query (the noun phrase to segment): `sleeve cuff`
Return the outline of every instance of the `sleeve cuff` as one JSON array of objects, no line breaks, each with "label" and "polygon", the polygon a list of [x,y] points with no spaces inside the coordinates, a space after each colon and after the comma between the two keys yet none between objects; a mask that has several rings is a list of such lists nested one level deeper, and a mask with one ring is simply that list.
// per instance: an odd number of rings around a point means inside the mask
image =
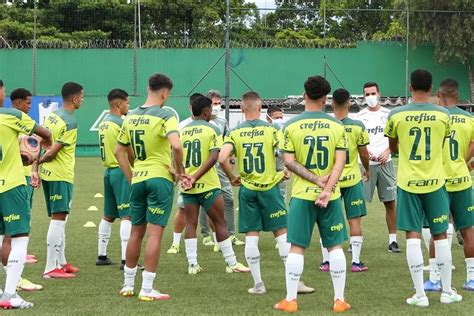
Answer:
[{"label": "sleeve cuff", "polygon": [[280,149],[279,148],[280,152],[287,153],[295,153],[294,149],[293,151],[290,150]]},{"label": "sleeve cuff", "polygon": [[36,123],[35,124],[28,135],[30,136],[33,135],[36,129],[39,125]]},{"label": "sleeve cuff", "polygon": [[130,145],[130,143],[125,143],[118,141],[117,142],[118,144],[122,146],[126,147]]},{"label": "sleeve cuff", "polygon": [[178,130],[171,130],[173,131],[169,131],[166,135],[167,138],[170,134],[177,133],[179,134]]}]

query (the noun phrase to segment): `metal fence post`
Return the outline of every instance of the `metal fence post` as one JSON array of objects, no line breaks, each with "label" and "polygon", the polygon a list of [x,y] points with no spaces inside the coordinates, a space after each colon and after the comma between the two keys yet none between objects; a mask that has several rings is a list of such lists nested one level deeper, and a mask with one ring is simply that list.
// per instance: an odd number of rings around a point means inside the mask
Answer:
[{"label": "metal fence post", "polygon": [[32,94],[35,95],[37,94],[37,89],[36,85],[37,77],[37,28],[37,0],[34,0],[33,3],[34,3],[33,14],[34,21],[33,38],[32,59]]},{"label": "metal fence post", "polygon": [[225,43],[225,117],[228,122],[230,118],[230,107],[229,103],[230,93],[230,40],[230,0],[226,0],[226,20]]}]

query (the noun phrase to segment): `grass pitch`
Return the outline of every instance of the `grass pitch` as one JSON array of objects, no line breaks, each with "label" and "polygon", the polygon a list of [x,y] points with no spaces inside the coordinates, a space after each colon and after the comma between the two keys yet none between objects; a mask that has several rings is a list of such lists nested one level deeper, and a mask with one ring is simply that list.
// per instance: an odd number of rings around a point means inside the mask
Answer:
[{"label": "grass pitch", "polygon": [[[165,254],[172,239],[172,215],[165,233],[161,258],[154,287],[171,295],[171,300],[156,302],[140,302],[135,298],[124,298],[117,295],[123,281],[123,275],[119,270],[120,254],[119,223],[114,224],[107,254],[117,265],[96,268],[95,263],[97,255],[97,228],[83,228],[86,222],[91,221],[98,225],[102,215],[103,198],[93,198],[96,193],[103,192],[102,184],[103,168],[99,158],[78,158],[72,211],[67,226],[67,246],[66,251],[68,260],[80,268],[77,278],[69,280],[45,280],[41,278],[45,263],[46,235],[49,223],[46,213],[42,189],[35,192],[29,253],[37,254],[40,263],[25,266],[24,277],[45,286],[41,292],[21,293],[24,298],[33,302],[36,306],[31,310],[7,312],[14,314],[81,314],[85,315],[166,314],[218,314],[222,315],[265,314],[281,314],[272,310],[272,306],[285,296],[284,267],[275,248],[275,242],[271,234],[263,234],[260,240],[262,275],[269,294],[262,296],[250,296],[246,290],[253,285],[251,274],[225,274],[225,265],[221,253],[212,253],[212,247],[204,247],[199,238],[198,259],[205,272],[195,276],[187,276],[187,262],[182,241],[180,254],[174,255]],[[439,293],[428,294],[431,305],[427,310],[408,306],[403,301],[414,293],[405,257],[405,251],[401,254],[388,254],[387,249],[387,236],[383,204],[376,202],[368,204],[368,216],[363,219],[364,241],[361,258],[369,268],[369,272],[357,274],[347,272],[346,298],[353,308],[348,314],[367,315],[392,315],[429,313],[435,315],[471,315],[474,304],[474,294],[461,290],[465,277],[465,267],[462,249],[454,240],[453,259],[456,269],[453,273],[453,285],[465,299],[462,303],[446,306],[439,303]],[[306,252],[303,279],[306,284],[316,288],[316,293],[299,297],[300,314],[322,315],[331,313],[333,291],[329,274],[320,272],[318,267],[321,259],[319,236],[315,231],[312,244]],[[244,246],[234,248],[239,261],[245,263]],[[405,249],[405,234],[399,233],[400,248]],[[141,284],[141,274],[137,275],[136,284],[137,293]],[[100,211],[86,211],[92,205],[97,206]],[[428,255],[424,251],[425,263]],[[347,254],[348,265],[351,257]]]}]

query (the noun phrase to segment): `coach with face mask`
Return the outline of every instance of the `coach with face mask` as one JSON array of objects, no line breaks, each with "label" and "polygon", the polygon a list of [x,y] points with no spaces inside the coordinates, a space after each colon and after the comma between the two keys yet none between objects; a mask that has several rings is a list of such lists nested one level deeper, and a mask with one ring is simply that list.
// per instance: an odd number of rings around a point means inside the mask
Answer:
[{"label": "coach with face mask", "polygon": [[366,202],[371,202],[376,186],[378,192],[379,200],[384,203],[386,211],[386,221],[389,234],[388,251],[392,253],[397,253],[401,252],[398,245],[396,231],[396,180],[389,147],[388,138],[384,137],[384,131],[387,119],[390,111],[380,105],[380,92],[378,84],[374,82],[367,82],[363,88],[364,95],[367,108],[358,113],[357,119],[363,122],[368,132],[370,143],[367,147],[369,155],[370,173],[370,181],[364,182],[365,198]]}]

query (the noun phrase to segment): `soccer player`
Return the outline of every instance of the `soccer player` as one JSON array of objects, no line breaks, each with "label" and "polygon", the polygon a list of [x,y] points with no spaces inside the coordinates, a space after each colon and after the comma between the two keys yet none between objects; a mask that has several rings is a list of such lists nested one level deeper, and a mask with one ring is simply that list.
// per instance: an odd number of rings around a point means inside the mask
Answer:
[{"label": "soccer player", "polygon": [[448,228],[449,216],[449,203],[445,185],[445,176],[443,170],[443,146],[446,138],[450,136],[449,112],[444,108],[428,103],[432,88],[432,76],[427,70],[419,69],[412,72],[410,88],[413,103],[395,109],[390,112],[384,134],[389,138],[389,145],[392,152],[399,152],[397,203],[397,228],[406,232],[407,244],[407,260],[416,293],[405,301],[408,305],[423,307],[429,306],[429,301],[423,286],[423,258],[421,246],[421,233],[423,222],[423,215],[427,218],[434,241],[437,265],[440,269],[443,292],[440,299],[441,303],[449,304],[461,301],[462,297],[451,287],[451,280],[452,272],[451,268],[452,258],[446,232]]},{"label": "soccer player", "polygon": [[40,159],[40,171],[48,215],[51,219],[47,235],[47,258],[43,278],[74,278],[78,269],[67,262],[65,254],[65,228],[72,201],[75,159],[75,150],[77,139],[77,122],[74,116],[74,112],[79,109],[83,100],[83,88],[80,84],[73,82],[68,82],[63,85],[61,92],[63,103],[62,108],[48,115],[45,121],[45,125],[52,133],[53,146],[46,151]]},{"label": "soccer player", "polygon": [[[446,188],[449,198],[450,210],[456,229],[461,231],[464,241],[464,249],[467,279],[464,285],[464,289],[474,292],[474,233],[473,229],[474,221],[474,213],[472,210],[472,182],[470,174],[465,158],[470,159],[468,156],[468,149],[474,142],[474,120],[471,114],[463,110],[456,106],[459,97],[458,84],[456,80],[449,78],[441,82],[437,94],[440,105],[447,109],[450,115],[451,123],[451,132],[448,145],[446,143],[443,150],[444,168],[446,175]],[[439,274],[439,270],[436,265],[435,253],[430,250],[430,280],[425,282],[425,291],[441,291],[441,287]]]},{"label": "soccer player", "polygon": [[189,266],[188,271],[189,275],[200,273],[202,269],[197,262],[197,244],[196,231],[199,214],[199,210],[201,206],[215,225],[218,244],[227,264],[226,273],[251,272],[248,268],[237,262],[232,246],[232,242],[227,229],[227,225],[224,214],[224,202],[221,191],[219,179],[215,167],[222,144],[222,136],[219,129],[209,122],[211,118],[212,108],[212,101],[206,97],[198,97],[192,101],[192,111],[194,120],[183,128],[181,132],[181,142],[183,146],[184,168],[189,181],[183,183],[182,193],[186,216],[186,231],[185,238],[186,252]]},{"label": "soccer player", "polygon": [[[274,106],[267,109],[267,123],[274,124],[280,128],[282,131],[285,123],[283,116],[283,110],[278,107]],[[278,149],[276,152],[276,171],[285,171],[283,160]],[[287,185],[287,181],[279,181],[279,186],[281,194],[285,201],[286,197]],[[286,176],[285,178],[282,180],[286,180]]]},{"label": "soccer player", "polygon": [[367,147],[370,161],[370,179],[364,183],[365,197],[365,202],[371,202],[372,200],[375,188],[377,187],[379,200],[384,204],[386,212],[386,221],[389,235],[388,250],[391,253],[401,253],[397,240],[396,213],[396,179],[387,139],[385,138],[383,133],[389,113],[390,111],[380,105],[380,92],[378,84],[374,82],[366,82],[363,87],[364,96],[368,107],[358,113],[357,117],[364,125],[369,135],[370,142]]},{"label": "soccer player", "polygon": [[[369,137],[364,125],[360,121],[351,119],[348,116],[350,105],[350,95],[348,91],[344,89],[337,89],[333,94],[333,100],[332,107],[334,111],[335,118],[341,121],[344,125],[348,144],[348,148],[346,154],[346,164],[339,180],[339,184],[350,229],[350,243],[352,251],[352,272],[363,272],[369,269],[360,261],[360,257],[363,241],[361,222],[361,218],[367,214],[367,210],[365,205],[361,171],[358,164],[358,157],[359,155],[365,171],[364,178],[365,182],[370,178],[369,159],[367,148],[369,141]],[[322,247],[323,257],[323,265],[328,265],[327,270],[329,270],[329,256],[326,248]],[[326,267],[320,267],[324,271]]]},{"label": "soccer player", "polygon": [[[124,272],[124,285],[120,292],[121,296],[134,296],[134,286],[138,260],[140,256],[142,243],[145,233],[149,234],[144,257],[145,269],[142,274],[143,280],[138,299],[144,301],[165,300],[170,296],[153,289],[153,283],[156,276],[156,268],[159,261],[162,235],[169,218],[171,212],[173,201],[174,182],[183,177],[183,154],[178,131],[178,121],[171,111],[162,108],[169,96],[173,87],[171,79],[162,74],[153,74],[148,81],[148,95],[144,104],[127,115],[120,130],[115,155],[124,175],[131,184],[130,207],[130,215],[132,223],[131,235],[127,245]],[[131,146],[135,158],[132,171],[128,156],[128,151]],[[174,166],[171,160],[171,153],[173,154]]]},{"label": "soccer player", "polygon": [[0,80],[0,195],[0,235],[5,235],[11,237],[11,247],[6,268],[6,280],[4,289],[0,291],[3,295],[0,301],[0,308],[32,308],[33,304],[24,300],[16,293],[17,285],[20,280],[26,259],[30,228],[31,215],[29,202],[27,198],[26,183],[24,173],[18,172],[23,170],[18,139],[19,134],[35,134],[43,138],[43,143],[46,147],[51,146],[51,133],[46,129],[38,125],[26,114],[16,109],[10,109],[2,108],[5,96],[3,81]]},{"label": "soccer player", "polygon": [[346,273],[346,259],[341,245],[347,238],[345,221],[342,209],[339,186],[337,184],[345,165],[347,147],[344,127],[340,121],[323,112],[327,97],[331,89],[329,82],[321,76],[308,77],[304,85],[305,111],[286,122],[284,132],[283,152],[285,165],[288,170],[294,173],[294,179],[292,189],[292,196],[289,207],[287,239],[291,246],[286,263],[286,285],[287,293],[286,297],[273,307],[281,311],[294,312],[299,309],[296,301],[298,282],[303,271],[304,261],[304,250],[310,245],[314,224],[318,224],[323,246],[328,248],[329,253],[330,271],[334,289],[334,300],[333,311],[340,312],[350,309],[350,305],[345,301],[344,296]]},{"label": "soccer player", "polygon": [[[112,261],[107,256],[107,248],[111,234],[112,225],[116,218],[120,218],[121,261],[124,266],[125,262],[125,253],[131,230],[130,211],[130,184],[119,167],[118,161],[115,157],[115,149],[117,142],[119,132],[123,122],[122,116],[127,115],[129,108],[129,102],[128,93],[121,89],[113,89],[108,93],[109,113],[99,125],[99,141],[101,152],[101,158],[106,169],[104,176],[104,215],[99,225],[98,234],[98,258],[96,262],[96,266],[111,265]],[[129,160],[133,161],[133,154],[130,150],[129,155]]]}]

